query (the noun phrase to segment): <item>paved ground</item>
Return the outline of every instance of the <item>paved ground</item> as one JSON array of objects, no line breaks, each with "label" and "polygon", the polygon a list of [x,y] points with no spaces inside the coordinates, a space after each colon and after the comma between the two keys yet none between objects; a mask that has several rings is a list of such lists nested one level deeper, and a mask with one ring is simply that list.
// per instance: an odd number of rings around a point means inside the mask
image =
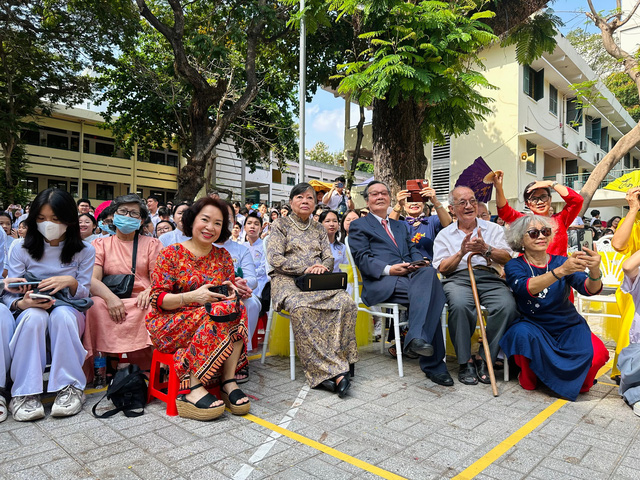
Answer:
[{"label": "paved ground", "polygon": [[144,416],[129,419],[121,415],[105,420],[94,419],[89,410],[102,394],[90,393],[84,411],[71,419],[49,418],[31,423],[16,423],[11,417],[0,425],[0,478],[37,480],[41,478],[70,479],[167,479],[266,478],[289,479],[409,478],[414,479],[448,478],[509,479],[639,479],[640,469],[636,453],[640,450],[640,421],[619,397],[608,376],[574,404],[552,397],[548,391],[525,392],[513,378],[508,384],[499,379],[500,396],[494,399],[488,385],[441,387],[424,378],[415,360],[405,361],[405,378],[398,378],[395,360],[378,353],[376,345],[363,348],[349,397],[343,400],[323,390],[308,390],[299,367],[296,381],[289,381],[288,358],[269,357],[265,365],[252,362],[251,379],[244,390],[255,397],[250,417],[234,417],[227,412],[221,419],[206,424],[164,415],[164,405],[157,401],[149,405]]}]

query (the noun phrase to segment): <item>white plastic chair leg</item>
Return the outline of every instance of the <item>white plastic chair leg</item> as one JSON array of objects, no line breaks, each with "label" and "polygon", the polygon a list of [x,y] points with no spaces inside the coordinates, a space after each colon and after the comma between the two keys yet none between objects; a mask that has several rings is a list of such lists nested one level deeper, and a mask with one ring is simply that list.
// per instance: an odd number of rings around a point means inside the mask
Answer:
[{"label": "white plastic chair leg", "polygon": [[289,324],[290,346],[290,377],[292,381],[295,380],[295,342],[293,330],[291,324],[291,319],[289,319],[290,325]]},{"label": "white plastic chair leg", "polygon": [[267,324],[265,328],[265,333],[263,341],[263,348],[261,360],[261,364],[264,364],[270,335],[272,323],[273,315],[273,309],[270,309],[268,313],[268,319]]},{"label": "white plastic chair leg", "polygon": [[506,382],[508,382],[510,377],[509,374],[509,363],[507,358],[505,358],[504,361],[503,380]]},{"label": "white plastic chair leg", "polygon": [[396,353],[397,361],[398,365],[398,369],[399,377],[403,377],[402,347],[399,324],[399,310],[398,305],[394,305],[393,310],[394,320],[393,318],[394,326]]},{"label": "white plastic chair leg", "polygon": [[447,339],[447,307],[446,304],[441,313],[441,325],[444,344],[445,345],[445,349],[446,351]]}]

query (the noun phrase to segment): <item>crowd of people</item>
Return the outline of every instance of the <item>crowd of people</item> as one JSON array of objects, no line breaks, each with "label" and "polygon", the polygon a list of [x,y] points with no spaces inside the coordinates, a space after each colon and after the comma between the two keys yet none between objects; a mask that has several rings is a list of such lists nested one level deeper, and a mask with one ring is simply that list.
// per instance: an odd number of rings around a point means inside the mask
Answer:
[{"label": "crowd of people", "polygon": [[[458,364],[457,377],[461,384],[490,383],[489,364],[498,369],[511,359],[519,368],[519,384],[529,391],[541,384],[570,401],[593,386],[597,371],[609,360],[608,350],[573,305],[573,290],[590,297],[602,290],[601,255],[586,247],[568,255],[583,197],[557,182],[541,181],[530,183],[523,192],[526,211],[512,209],[504,194],[502,173],[493,176],[498,211],[495,217],[467,186],[451,190],[446,208],[428,185],[418,192],[399,191],[392,209],[390,188],[380,181],[371,181],[362,192],[367,208],[356,211],[343,177],[338,177],[329,192],[318,192],[306,182],[292,187],[288,205],[269,210],[266,204],[224,202],[214,191],[196,201],[162,205],[153,195],[144,200],[131,193],[94,208],[86,198],[75,202],[69,193],[52,188],[39,193],[26,209],[14,205],[0,216],[0,264],[4,266],[4,287],[0,309],[0,422],[10,413],[19,422],[45,417],[41,396],[45,391],[55,393],[51,416],[72,416],[82,410],[85,386],[92,380],[95,356],[107,356],[109,376],[115,373],[123,359],[148,371],[154,349],[171,354],[183,388],[176,402],[181,417],[210,421],[222,415],[226,405],[235,416],[249,413],[252,402],[239,386],[251,380],[247,353],[258,347],[253,342],[259,317],[270,309],[288,311],[302,368],[310,387],[322,387],[344,398],[350,390],[358,356],[356,336],[357,307],[348,289],[302,291],[295,283],[299,276],[338,273],[351,254],[362,278],[362,301],[370,308],[387,301],[408,307],[408,326],[393,348],[418,361],[427,378],[447,388],[455,384],[445,362],[446,348],[440,325],[443,308],[448,310],[448,327]],[[623,290],[639,303],[640,187],[628,192],[629,213],[623,221],[618,216],[603,224],[594,210],[589,226],[611,229],[613,247],[625,254]],[[630,328],[630,344],[620,351],[621,394],[640,416],[639,386],[640,320],[637,312]],[[477,324],[470,269],[476,279],[477,294],[486,312],[486,339],[490,354],[474,353],[472,338]],[[555,190],[565,202],[564,208],[553,213],[550,196]],[[377,320],[376,339],[384,334],[383,324]],[[220,400],[210,390],[212,385],[220,385]],[[45,385],[42,374],[48,364],[50,374]]]}]

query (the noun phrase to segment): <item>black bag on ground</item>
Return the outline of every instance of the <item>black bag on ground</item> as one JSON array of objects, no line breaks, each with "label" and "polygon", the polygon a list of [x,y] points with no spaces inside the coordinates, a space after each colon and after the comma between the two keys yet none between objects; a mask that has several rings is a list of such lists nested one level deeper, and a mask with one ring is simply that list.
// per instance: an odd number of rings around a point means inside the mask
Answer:
[{"label": "black bag on ground", "polygon": [[102,283],[110,289],[117,297],[122,299],[131,297],[134,285],[138,242],[138,233],[136,232],[134,239],[131,274],[123,274],[107,275],[102,278]]},{"label": "black bag on ground", "polygon": [[[137,417],[144,414],[144,408],[147,398],[147,388],[146,378],[138,365],[130,364],[125,368],[118,370],[107,389],[107,393],[93,406],[92,411],[95,418],[108,418],[121,411],[128,417]],[[112,401],[116,408],[101,414],[96,414],[96,409],[98,405],[105,397]]]}]

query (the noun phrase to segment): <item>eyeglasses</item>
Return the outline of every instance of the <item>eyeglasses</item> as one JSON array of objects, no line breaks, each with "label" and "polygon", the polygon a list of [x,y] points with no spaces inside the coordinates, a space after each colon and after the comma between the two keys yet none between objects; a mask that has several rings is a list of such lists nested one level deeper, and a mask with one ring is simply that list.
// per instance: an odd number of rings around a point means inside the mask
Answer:
[{"label": "eyeglasses", "polygon": [[544,194],[538,197],[529,197],[528,201],[531,203],[545,203],[551,198],[548,194]]},{"label": "eyeglasses", "polygon": [[472,206],[478,205],[477,204],[477,199],[473,198],[469,200],[462,200],[459,202],[455,203],[455,206],[458,207],[464,208],[468,204]]},{"label": "eyeglasses", "polygon": [[132,218],[137,218],[137,219],[141,218],[141,214],[140,211],[132,210],[128,210],[125,208],[121,208],[116,210],[116,214],[120,215],[125,216],[129,215]]},{"label": "eyeglasses", "polygon": [[526,234],[528,234],[530,238],[534,240],[538,239],[540,234],[541,234],[545,237],[549,237],[550,236],[552,232],[551,228],[547,227],[543,227],[542,229],[532,229],[527,231]]}]

